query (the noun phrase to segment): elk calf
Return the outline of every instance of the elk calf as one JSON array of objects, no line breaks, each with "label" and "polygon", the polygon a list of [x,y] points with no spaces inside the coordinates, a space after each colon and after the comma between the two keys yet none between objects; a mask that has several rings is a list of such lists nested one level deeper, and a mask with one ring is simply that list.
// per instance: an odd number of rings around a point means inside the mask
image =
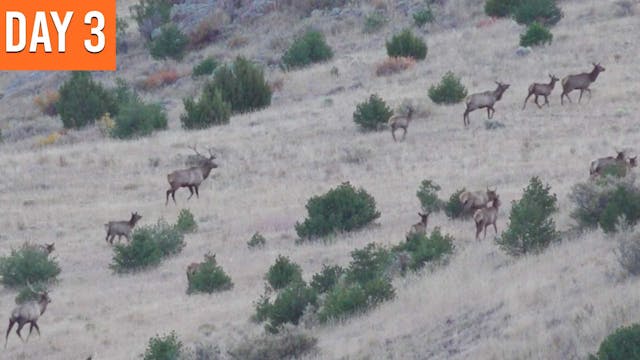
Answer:
[{"label": "elk calf", "polygon": [[209,150],[209,156],[208,158],[200,154],[195,147],[191,147],[201,159],[200,165],[185,169],[175,171],[166,176],[171,188],[166,191],[166,198],[165,207],[168,203],[169,199],[169,195],[171,195],[175,205],[176,204],[175,195],[176,190],[182,187],[187,187],[191,193],[188,200],[193,196],[194,192],[199,199],[199,194],[198,190],[200,185],[209,175],[212,169],[219,166],[212,161],[217,157]]},{"label": "elk calf", "polygon": [[496,102],[500,100],[505,91],[509,88],[510,84],[506,84],[499,82],[495,82],[498,86],[495,90],[472,94],[466,100],[466,109],[463,116],[464,126],[466,127],[470,124],[469,117],[469,113],[477,109],[486,108],[488,117],[490,120],[495,112],[493,107]]},{"label": "elk calf", "polygon": [[499,197],[496,197],[492,202],[491,206],[476,210],[473,217],[476,225],[476,240],[479,240],[479,236],[480,232],[484,229],[484,239],[486,239],[486,230],[488,226],[493,225],[495,232],[497,236],[497,228],[496,224],[498,212],[498,209],[500,205]]},{"label": "elk calf", "polygon": [[[5,347],[6,349],[9,334],[15,323],[19,324],[18,325],[16,332],[22,341],[27,341],[34,327],[40,336],[40,332],[37,321],[41,315],[43,315],[48,305],[51,301],[48,295],[47,291],[41,292],[36,292],[28,282],[29,289],[39,296],[38,300],[32,300],[19,305],[14,308],[11,314],[5,340]],[[23,339],[20,332],[26,323],[30,324],[29,333],[26,340]]]},{"label": "elk calf", "polygon": [[489,202],[493,201],[498,198],[497,192],[497,188],[491,189],[487,188],[485,192],[481,191],[471,192],[467,191],[463,192],[459,195],[459,200],[463,207],[464,211],[476,210],[478,209],[485,208]]},{"label": "elk calf", "polygon": [[528,94],[524,101],[523,110],[525,109],[528,100],[530,96],[535,95],[534,101],[538,108],[543,108],[538,102],[538,97],[543,96],[546,102],[542,105],[549,105],[548,97],[554,88],[555,84],[559,79],[555,76],[549,73],[550,80],[549,84],[534,83],[528,87]]},{"label": "elk calf", "polygon": [[563,105],[563,98],[566,96],[569,101],[572,102],[571,98],[569,97],[569,93],[574,90],[580,90],[579,103],[580,103],[584,90],[589,93],[589,100],[591,97],[591,91],[589,87],[591,83],[595,82],[600,72],[604,72],[605,68],[600,65],[601,64],[592,63],[594,67],[590,73],[583,73],[575,75],[569,75],[562,79],[561,83],[563,88],[561,96],[561,105]]},{"label": "elk calf", "polygon": [[390,126],[393,139],[396,141],[395,131],[398,129],[403,129],[402,141],[406,136],[408,126],[412,119],[412,114],[413,116],[414,111],[413,107],[409,107],[408,111],[406,115],[400,115],[400,114],[392,116],[388,121],[389,126]]},{"label": "elk calf", "polygon": [[196,262],[191,263],[187,268],[186,273],[188,282],[189,281],[190,282],[194,274],[199,270],[202,265],[206,263],[211,262],[215,263],[216,261],[216,255],[207,254],[203,257],[205,257],[205,261],[200,263]]},{"label": "elk calf", "polygon": [[418,214],[421,218],[420,222],[417,223],[411,226],[410,234],[422,234],[422,235],[426,234],[428,219],[430,212],[426,212],[425,214],[419,212]]},{"label": "elk calf", "polygon": [[130,234],[132,230],[135,226],[138,221],[143,217],[136,212],[133,212],[129,221],[112,221],[105,224],[105,227],[107,234],[105,239],[108,243],[113,244],[113,240],[117,234],[119,242],[123,235],[129,242],[130,240]]}]

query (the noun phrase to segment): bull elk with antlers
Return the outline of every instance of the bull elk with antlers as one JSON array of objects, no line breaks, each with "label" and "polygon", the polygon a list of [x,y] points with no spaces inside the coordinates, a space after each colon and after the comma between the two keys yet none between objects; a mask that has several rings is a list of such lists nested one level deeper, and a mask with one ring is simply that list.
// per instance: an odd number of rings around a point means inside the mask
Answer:
[{"label": "bull elk with antlers", "polygon": [[[18,325],[16,332],[19,337],[24,341],[27,341],[34,327],[37,331],[38,335],[40,335],[40,331],[37,322],[39,318],[45,311],[51,300],[48,295],[48,291],[39,292],[34,289],[28,281],[27,286],[32,292],[38,295],[38,300],[31,300],[17,306],[13,310],[10,318],[5,340],[5,347],[6,349],[9,334],[15,323],[19,324]],[[30,324],[29,333],[26,340],[23,339],[20,332],[26,323]]]},{"label": "bull elk with antlers", "polygon": [[209,175],[212,169],[218,167],[218,165],[212,161],[217,157],[211,152],[211,149],[208,149],[209,157],[200,154],[197,150],[196,146],[190,147],[196,153],[200,159],[200,165],[181,170],[178,170],[168,174],[167,179],[171,187],[166,192],[166,201],[165,205],[167,205],[169,200],[169,195],[171,195],[175,205],[176,202],[175,197],[176,190],[182,187],[187,187],[191,193],[188,199],[190,199],[194,194],[194,190],[198,199],[199,195],[198,189],[200,185]]}]

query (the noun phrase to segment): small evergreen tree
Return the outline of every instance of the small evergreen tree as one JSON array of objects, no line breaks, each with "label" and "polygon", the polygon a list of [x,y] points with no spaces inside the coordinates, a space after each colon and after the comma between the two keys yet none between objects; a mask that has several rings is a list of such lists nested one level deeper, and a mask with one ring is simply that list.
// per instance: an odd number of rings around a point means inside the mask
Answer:
[{"label": "small evergreen tree", "polygon": [[424,60],[427,54],[427,47],[424,41],[420,38],[414,35],[408,28],[399,34],[393,36],[391,40],[386,42],[386,47],[388,56],[393,57],[411,57],[417,60]]},{"label": "small evergreen tree", "polygon": [[428,93],[429,98],[436,104],[454,104],[459,103],[467,97],[467,90],[461,82],[460,78],[455,76],[454,72],[448,71],[437,85],[433,85],[429,88]]},{"label": "small evergreen tree", "polygon": [[368,100],[368,101],[358,104],[353,115],[354,122],[359,125],[362,129],[368,131],[379,130],[388,123],[389,118],[393,115],[393,111],[389,108],[382,98],[381,98],[376,94],[372,94]]},{"label": "small evergreen tree", "polygon": [[549,44],[552,42],[553,36],[549,30],[542,25],[536,22],[529,25],[525,33],[521,34],[520,39],[520,46],[532,46]]}]

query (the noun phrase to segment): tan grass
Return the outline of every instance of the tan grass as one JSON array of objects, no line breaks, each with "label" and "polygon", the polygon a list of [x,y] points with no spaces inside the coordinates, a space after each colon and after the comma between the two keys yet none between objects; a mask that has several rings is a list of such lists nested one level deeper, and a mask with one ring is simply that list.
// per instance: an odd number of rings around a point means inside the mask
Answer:
[{"label": "tan grass", "polygon": [[[371,69],[385,58],[384,33],[364,37],[358,29],[341,28],[327,39],[337,52],[333,61],[286,74],[286,85],[267,110],[233,117],[229,126],[187,132],[180,129],[181,98],[198,94],[198,83],[182,81],[144,96],[163,102],[169,113],[171,130],[132,142],[97,138],[78,143],[35,148],[18,143],[0,144],[1,256],[25,241],[56,242],[57,257],[62,267],[60,282],[51,289],[52,304],[40,319],[41,337],[33,336],[25,346],[12,334],[2,359],[82,359],[95,352],[95,359],[131,359],[143,352],[149,337],[175,330],[187,345],[201,340],[227,347],[264,330],[248,320],[264,287],[263,275],[279,254],[287,255],[303,267],[306,280],[325,263],[347,264],[350,251],[374,241],[386,244],[399,243],[412,223],[419,204],[414,194],[421,180],[430,178],[442,186],[442,198],[462,187],[477,189],[496,185],[505,205],[499,212],[498,230],[506,228],[510,201],[518,198],[532,175],[539,175],[558,194],[560,211],[555,220],[562,231],[572,226],[567,195],[573,183],[587,179],[590,160],[610,154],[614,147],[635,147],[640,139],[637,123],[639,85],[637,43],[632,37],[640,28],[633,17],[612,18],[610,5],[594,0],[561,2],[566,16],[554,29],[554,43],[523,58],[513,55],[521,28],[510,20],[498,20],[494,25],[477,29],[472,21],[450,31],[439,31],[428,35],[428,59],[393,77],[374,77]],[[492,241],[475,242],[473,222],[449,221],[443,214],[433,214],[430,223],[455,237],[456,253],[446,267],[396,280],[397,298],[366,315],[342,323],[312,328],[310,334],[319,337],[319,358],[550,359],[585,358],[614,327],[640,320],[640,279],[623,277],[611,238],[597,231],[554,246],[543,254],[515,260],[506,256]],[[484,131],[485,112],[472,112],[470,130],[462,129],[463,106],[429,106],[430,116],[416,118],[404,143],[394,143],[387,132],[364,134],[358,131],[351,118],[356,105],[374,91],[395,107],[407,99],[426,102],[426,89],[449,69],[461,75],[470,92],[492,89],[498,78],[512,85],[496,108],[495,120],[505,123],[505,129]],[[113,275],[108,268],[113,253],[104,241],[103,222],[137,211],[143,215],[142,224],[151,224],[161,217],[173,223],[182,207],[189,208],[200,225],[197,233],[187,235],[185,251],[150,271],[124,276]],[[335,242],[295,246],[293,224],[303,218],[306,199],[347,180],[368,190],[375,197],[382,215],[377,226],[337,238]],[[558,88],[551,94],[551,108],[520,110],[528,85],[554,72],[559,76],[588,70],[592,61],[600,61],[607,69],[592,86],[593,100],[560,107]],[[182,167],[192,143],[216,148],[220,165],[200,188],[200,198],[186,201],[187,189],[176,193],[178,206],[163,206],[167,173]],[[212,295],[186,296],[186,266],[211,250],[235,284],[233,291]],[[276,15],[271,35],[266,24],[256,24],[256,37],[242,49],[227,51],[222,43],[202,51],[208,53],[276,56],[268,42],[280,28],[292,32],[300,29]],[[11,126],[34,115],[32,97],[12,96],[0,100],[0,110]],[[134,78],[150,67],[148,56],[141,47],[118,62],[123,70],[111,76]],[[0,308],[7,317],[14,304],[15,291],[0,288]],[[258,230],[267,238],[266,248],[250,252],[245,243]],[[0,74],[0,85],[9,82],[17,74]],[[478,1],[457,0],[451,3],[480,6]],[[340,86],[346,90],[329,97],[324,94]],[[357,163],[348,159],[352,153],[364,154]],[[189,55],[184,64],[197,63],[198,55]],[[339,78],[329,74],[334,65],[341,70]],[[268,71],[269,78],[281,76],[277,70]]]}]

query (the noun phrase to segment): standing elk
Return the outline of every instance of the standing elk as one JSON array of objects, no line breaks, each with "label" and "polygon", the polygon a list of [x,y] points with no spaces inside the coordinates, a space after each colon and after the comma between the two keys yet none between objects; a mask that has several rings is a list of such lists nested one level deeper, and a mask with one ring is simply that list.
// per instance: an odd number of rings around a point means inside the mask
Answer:
[{"label": "standing elk", "polygon": [[472,94],[466,100],[466,109],[463,116],[464,126],[466,127],[470,124],[469,117],[469,113],[477,109],[486,108],[488,117],[490,120],[495,112],[493,107],[495,103],[501,99],[505,91],[509,88],[510,84],[507,84],[496,81],[497,87],[495,90]]},{"label": "standing elk", "polygon": [[207,254],[203,257],[205,257],[205,261],[200,263],[196,262],[191,263],[187,268],[186,273],[188,282],[189,281],[190,282],[194,274],[199,270],[202,265],[206,263],[211,262],[215,263],[216,261],[216,255]]},{"label": "standing elk", "polygon": [[479,240],[479,235],[484,228],[484,239],[486,239],[486,232],[488,226],[493,225],[495,232],[497,236],[497,228],[496,224],[498,212],[498,209],[500,205],[500,201],[498,196],[492,201],[492,205],[481,209],[476,210],[473,216],[476,226],[476,240]]},{"label": "standing elk", "polygon": [[561,84],[563,88],[561,96],[561,105],[563,105],[563,98],[566,96],[569,102],[573,102],[569,96],[569,93],[574,90],[580,90],[579,103],[580,103],[584,90],[589,93],[589,99],[591,99],[591,91],[589,87],[591,83],[595,82],[600,72],[604,72],[606,69],[599,64],[593,63],[592,64],[594,67],[590,73],[583,73],[575,75],[569,75],[562,79]]},{"label": "standing elk", "polygon": [[[38,295],[38,300],[31,300],[17,306],[13,310],[10,318],[5,340],[5,347],[6,349],[9,334],[15,323],[19,324],[18,325],[16,332],[22,341],[27,341],[34,327],[40,336],[40,332],[37,321],[41,315],[43,315],[48,305],[51,301],[47,291],[39,292],[34,290],[30,283],[27,283],[28,288],[34,293]],[[29,333],[26,340],[23,339],[20,332],[26,323],[30,323]]]},{"label": "standing elk", "polygon": [[471,192],[467,191],[463,192],[459,195],[459,200],[463,207],[465,211],[475,210],[485,208],[489,202],[493,201],[498,198],[497,192],[497,188],[491,189],[487,188],[486,192],[482,191]]},{"label": "standing elk", "polygon": [[208,150],[210,156],[208,158],[200,154],[195,147],[189,147],[195,151],[201,160],[199,165],[186,169],[174,171],[166,176],[171,188],[166,191],[166,200],[165,207],[168,203],[169,199],[169,195],[171,195],[175,205],[176,204],[175,195],[176,190],[182,187],[187,187],[191,193],[187,200],[188,200],[193,196],[195,188],[195,193],[198,199],[199,195],[198,189],[200,185],[209,175],[212,169],[219,166],[212,161],[217,157],[211,152],[211,149]]},{"label": "standing elk", "polygon": [[538,102],[538,97],[543,95],[545,102],[543,105],[549,106],[548,96],[550,95],[555,86],[555,84],[559,79],[555,76],[549,73],[550,81],[548,84],[534,83],[528,87],[528,94],[524,101],[523,110],[525,109],[528,99],[533,95],[535,95],[534,101],[538,108],[543,108]]},{"label": "standing elk", "polygon": [[419,212],[418,214],[421,218],[420,222],[417,223],[411,226],[410,234],[419,234],[423,235],[426,234],[428,219],[430,212],[422,213]]},{"label": "standing elk", "polygon": [[590,176],[595,177],[601,175],[605,169],[615,166],[616,167],[620,167],[622,170],[621,176],[625,176],[629,169],[637,166],[637,154],[635,157],[631,157],[627,159],[624,152],[617,151],[617,157],[613,157],[611,156],[597,159],[591,162],[590,167]]},{"label": "standing elk", "polygon": [[402,141],[406,136],[408,126],[411,121],[414,112],[414,108],[410,106],[407,111],[406,115],[402,115],[398,114],[391,117],[388,121],[394,141],[397,141],[395,134],[395,132],[398,128],[403,129]]},{"label": "standing elk", "polygon": [[111,221],[104,225],[107,233],[105,241],[113,245],[113,240],[117,234],[119,242],[123,235],[129,242],[130,240],[130,234],[132,230],[135,226],[138,221],[143,217],[136,212],[133,212],[131,216],[130,220],[120,221]]}]

